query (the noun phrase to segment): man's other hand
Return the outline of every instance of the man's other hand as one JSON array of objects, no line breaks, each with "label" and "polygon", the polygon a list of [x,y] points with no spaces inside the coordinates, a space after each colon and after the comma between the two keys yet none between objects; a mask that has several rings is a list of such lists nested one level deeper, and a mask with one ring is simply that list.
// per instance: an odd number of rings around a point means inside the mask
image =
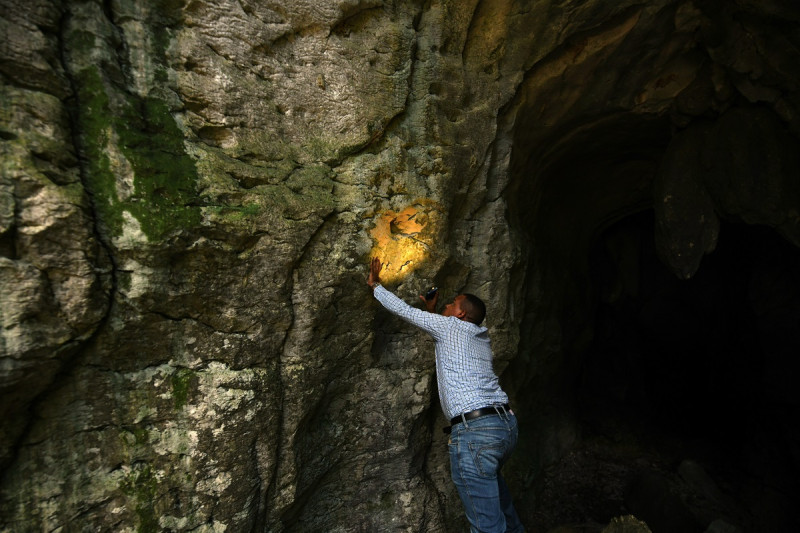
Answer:
[{"label": "man's other hand", "polygon": [[426,310],[431,313],[435,312],[436,307],[438,300],[439,292],[437,291],[431,299],[426,299],[424,295],[420,295],[420,299],[425,303]]}]

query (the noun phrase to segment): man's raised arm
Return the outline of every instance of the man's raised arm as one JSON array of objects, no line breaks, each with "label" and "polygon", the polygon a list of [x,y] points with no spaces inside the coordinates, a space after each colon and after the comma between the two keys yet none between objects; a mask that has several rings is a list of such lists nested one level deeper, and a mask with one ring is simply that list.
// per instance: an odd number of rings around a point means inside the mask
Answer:
[{"label": "man's raised arm", "polygon": [[414,308],[380,285],[380,273],[382,265],[378,257],[371,258],[367,283],[372,289],[375,297],[387,310],[412,324],[437,337],[446,324],[446,320],[440,315],[434,313],[439,293],[430,300],[426,300],[424,296],[420,296],[425,303],[427,312]]}]

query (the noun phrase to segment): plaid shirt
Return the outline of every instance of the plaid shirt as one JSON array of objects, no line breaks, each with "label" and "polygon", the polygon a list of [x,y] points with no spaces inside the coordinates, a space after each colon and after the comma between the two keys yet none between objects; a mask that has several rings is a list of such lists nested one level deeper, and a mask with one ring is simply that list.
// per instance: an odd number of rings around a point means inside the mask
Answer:
[{"label": "plaid shirt", "polygon": [[500,387],[492,365],[492,353],[487,329],[454,317],[448,317],[424,311],[410,306],[382,286],[377,285],[374,290],[374,296],[387,310],[430,334],[435,341],[435,349],[438,387],[441,406],[446,418],[451,419],[463,413],[489,406],[508,403],[508,397]]}]

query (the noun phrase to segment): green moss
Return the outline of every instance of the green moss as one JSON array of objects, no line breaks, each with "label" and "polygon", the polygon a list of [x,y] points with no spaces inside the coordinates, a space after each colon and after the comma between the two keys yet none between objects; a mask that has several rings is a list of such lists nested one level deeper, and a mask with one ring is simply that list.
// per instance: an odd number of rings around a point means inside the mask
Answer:
[{"label": "green moss", "polygon": [[251,204],[247,204],[240,208],[240,213],[241,211],[242,216],[254,216],[259,214],[263,209],[257,204],[253,203]]},{"label": "green moss", "polygon": [[384,510],[389,510],[395,507],[396,503],[395,502],[395,497],[391,492],[386,492],[382,494],[380,501],[380,507]]},{"label": "green moss", "polygon": [[[86,157],[86,182],[102,223],[112,236],[121,236],[124,226],[123,212],[127,211],[137,220],[142,231],[150,241],[163,238],[172,232],[198,224],[200,220],[196,186],[197,174],[193,161],[184,150],[184,136],[174,119],[166,102],[152,96],[140,96],[114,84],[114,74],[101,71],[99,65],[91,65],[73,73],[77,95],[77,113],[84,153]],[[148,12],[152,38],[153,80],[164,82],[168,78],[163,59],[172,37],[170,27],[180,15],[179,1],[167,0]],[[93,32],[76,29],[68,34],[68,45],[75,56],[92,57],[98,47],[104,46]],[[132,189],[121,198],[117,188],[126,176],[116,176],[120,170],[114,168],[114,155],[123,157],[127,162],[122,171],[132,170]]]},{"label": "green moss", "polygon": [[132,284],[132,273],[130,272],[119,270],[116,275],[117,284],[120,291],[127,292],[131,290]]},{"label": "green moss", "polygon": [[190,386],[195,374],[192,370],[184,368],[178,370],[172,375],[171,382],[175,408],[178,410],[182,409],[186,404],[188,400]]},{"label": "green moss", "polygon": [[165,102],[151,98],[146,98],[139,101],[134,101],[123,107],[122,120],[116,124],[122,151],[133,167],[135,175],[134,201],[129,202],[128,209],[137,219],[148,238],[160,238],[172,230],[197,225],[200,220],[200,208],[190,206],[196,199],[197,173],[193,162],[185,152],[183,147],[184,137],[171,115]]},{"label": "green moss", "polygon": [[154,504],[156,498],[158,482],[154,475],[150,466],[146,465],[135,465],[134,469],[123,479],[120,489],[133,500],[134,508],[138,519],[137,532],[142,533],[158,532],[160,528]]},{"label": "green moss", "polygon": [[115,178],[111,170],[110,161],[105,149],[108,143],[111,130],[109,103],[99,72],[93,69],[81,72],[78,78],[79,92],[82,104],[78,114],[78,122],[84,141],[83,146],[87,161],[86,176],[86,184],[92,196],[101,221],[112,235],[121,234],[122,224],[121,210],[116,192]]},{"label": "green moss", "polygon": [[213,213],[219,217],[227,219],[234,222],[257,216],[263,212],[263,208],[258,203],[249,203],[242,206],[232,206],[216,205],[208,206],[208,209]]},{"label": "green moss", "polygon": [[283,160],[273,161],[270,166],[264,169],[264,171],[268,178],[268,183],[277,183],[285,179],[297,168],[298,164],[294,161],[290,159],[285,159]]},{"label": "green moss", "polygon": [[97,35],[93,32],[85,30],[75,30],[70,33],[70,45],[76,49],[86,50],[94,47],[96,43]]},{"label": "green moss", "polygon": [[343,154],[348,152],[349,148],[344,148],[330,140],[319,137],[314,137],[309,139],[307,143],[304,147],[313,160],[320,161],[336,160],[341,158]]},{"label": "green moss", "polygon": [[[100,74],[96,68],[90,68],[78,73],[79,118],[88,164],[86,181],[92,195],[101,220],[111,235],[117,236],[122,233],[124,219],[122,213],[126,210],[137,219],[142,230],[150,240],[160,239],[173,231],[200,223],[200,213],[196,197],[197,172],[193,161],[185,152],[183,145],[184,137],[174,120],[166,103],[155,98],[134,96],[126,93],[119,102],[112,103]],[[133,192],[127,199],[121,200],[117,192],[117,184],[108,153],[111,140],[116,140],[120,151],[133,169]]]},{"label": "green moss", "polygon": [[318,188],[327,191],[331,190],[332,186],[331,181],[331,170],[328,166],[322,165],[310,165],[298,169],[291,175],[287,181],[287,185],[295,192],[305,192],[313,188]]},{"label": "green moss", "polygon": [[138,445],[146,444],[149,440],[149,433],[146,429],[142,428],[134,428],[133,432],[135,439],[135,444]]}]

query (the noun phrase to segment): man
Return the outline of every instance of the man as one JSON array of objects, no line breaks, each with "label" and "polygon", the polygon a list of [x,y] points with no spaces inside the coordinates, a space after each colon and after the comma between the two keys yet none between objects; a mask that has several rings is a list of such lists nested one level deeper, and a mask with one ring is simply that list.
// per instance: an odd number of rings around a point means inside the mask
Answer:
[{"label": "man", "polygon": [[434,313],[439,294],[428,300],[421,296],[426,305],[427,312],[410,306],[380,285],[380,271],[382,266],[379,258],[372,258],[367,283],[373,290],[374,297],[389,311],[430,334],[435,341],[436,371],[441,406],[451,426],[444,430],[450,434],[449,446],[452,478],[460,496],[473,533],[508,532],[515,533],[524,531],[513,505],[509,491],[500,471],[516,445],[518,433],[516,417],[508,405],[508,397],[500,387],[492,366],[492,353],[487,329],[480,326],[486,313],[484,303],[474,295],[460,294],[446,306],[441,316]]}]

